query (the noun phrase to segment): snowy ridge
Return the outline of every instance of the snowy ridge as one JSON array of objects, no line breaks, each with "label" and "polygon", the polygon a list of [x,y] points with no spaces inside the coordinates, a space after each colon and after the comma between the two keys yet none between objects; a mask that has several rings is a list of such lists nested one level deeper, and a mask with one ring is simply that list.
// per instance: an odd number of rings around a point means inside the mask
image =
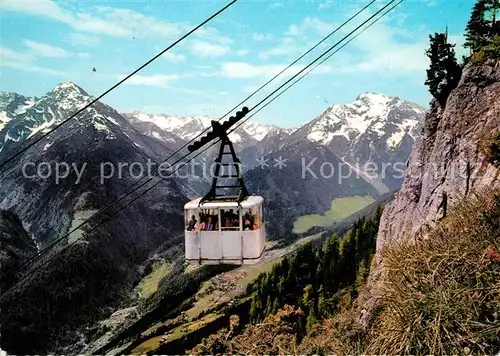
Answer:
[{"label": "snowy ridge", "polygon": [[[73,82],[65,82],[58,85],[50,92],[38,99],[28,98],[14,93],[0,92],[0,153],[9,141],[18,142],[26,139],[30,139],[39,134],[48,133],[58,124],[89,104],[94,98]],[[100,111],[112,114],[117,114],[115,110],[99,102],[85,110],[74,118],[74,122],[80,127],[87,125],[93,125],[97,131],[106,132],[108,139],[115,138],[108,126],[113,125],[121,126],[119,122],[109,115],[100,115]]]},{"label": "snowy ridge", "polygon": [[380,137],[387,136],[385,141],[388,148],[396,149],[407,133],[413,140],[415,136],[415,128],[425,115],[425,109],[415,104],[388,95],[369,93],[364,93],[359,95],[353,103],[331,106],[317,118],[307,126],[307,138],[311,141],[325,145],[329,145],[335,137],[343,137],[350,142],[354,141],[366,135]]},{"label": "snowy ridge", "polygon": [[33,99],[19,95],[15,93],[7,92],[0,92],[0,131],[17,115],[25,113],[27,109],[31,108],[35,103]]},{"label": "snowy ridge", "polygon": [[201,132],[202,130],[210,125],[212,119],[206,116],[184,117],[172,116],[164,114],[154,115],[139,111],[135,111],[126,115],[135,118],[140,121],[153,123],[165,131],[172,133],[184,139],[191,139]]},{"label": "snowy ridge", "polygon": [[[135,111],[131,113],[124,114],[125,117],[132,118],[140,121],[153,123],[162,129],[179,137],[185,140],[190,140],[199,135],[202,131],[210,126],[212,120],[218,121],[219,118],[211,118],[207,116],[173,116],[165,114],[154,115],[139,111]],[[244,139],[241,135],[247,135],[260,142],[269,133],[281,129],[276,126],[262,124],[250,121],[247,121],[240,127],[233,132],[229,137],[236,143],[241,143]]]}]

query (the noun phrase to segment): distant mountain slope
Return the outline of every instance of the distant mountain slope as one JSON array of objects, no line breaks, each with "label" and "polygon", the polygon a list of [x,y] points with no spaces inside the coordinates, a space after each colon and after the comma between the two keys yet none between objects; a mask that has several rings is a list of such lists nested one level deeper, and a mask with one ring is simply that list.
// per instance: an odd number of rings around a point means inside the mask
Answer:
[{"label": "distant mountain slope", "polygon": [[316,213],[320,214],[329,209],[334,198],[355,195],[369,195],[375,198],[379,196],[378,191],[368,182],[360,176],[349,172],[350,167],[326,147],[311,142],[301,141],[286,146],[264,157],[265,163],[250,170],[245,176],[249,190],[256,195],[261,195],[265,198],[266,204],[267,221],[266,230],[272,238],[290,238],[295,219],[300,216]]},{"label": "distant mountain slope", "polygon": [[[123,114],[126,118],[135,123],[140,122],[151,122],[162,129],[179,137],[184,140],[189,140],[194,138],[206,128],[210,127],[212,119],[218,121],[220,118],[210,118],[206,116],[183,117],[173,116],[165,114],[154,115],[138,111],[133,111],[135,112]],[[251,121],[247,121],[230,135],[231,140],[240,147],[246,147],[251,146],[260,141],[268,134],[280,129],[273,125],[267,125],[261,124]]]},{"label": "distant mountain slope", "polygon": [[[140,168],[131,171],[130,167],[134,162],[141,166],[145,174],[148,160],[152,162],[162,160],[172,153],[172,149],[164,143],[169,139],[176,141],[166,133],[161,137],[157,138],[143,134],[109,106],[101,103],[96,103],[21,156],[0,173],[1,207],[14,209],[40,243],[50,242],[50,239],[69,228],[74,211],[83,197],[91,201],[94,208],[103,205],[112,197],[120,194],[141,175]],[[0,137],[6,138],[1,157],[8,157],[25,144],[51,129],[90,100],[90,96],[82,89],[72,83],[63,83],[37,101],[24,112],[11,119],[0,133]],[[55,179],[55,162],[69,164],[71,172],[69,176],[58,183]],[[168,180],[164,185],[171,195],[186,189],[176,185],[175,180]],[[46,164],[42,175],[53,173],[46,179],[38,177],[35,167],[44,167],[44,162],[51,162],[50,169]],[[111,174],[111,164],[115,171],[113,177],[100,180],[101,173]],[[83,173],[79,180],[76,171],[84,168]],[[123,170],[117,170],[121,162]]]},{"label": "distant mountain slope", "polygon": [[0,210],[0,290],[4,290],[9,287],[15,280],[13,275],[19,265],[23,263],[37,252],[37,248],[34,242],[23,227],[21,222],[17,216],[10,211]]},{"label": "distant mountain slope", "polygon": [[[104,316],[133,294],[133,287],[140,277],[140,265],[157,249],[164,244],[176,246],[182,244],[183,218],[183,204],[187,201],[190,188],[183,179],[172,178],[165,181],[121,212],[112,220],[96,230],[92,229],[102,218],[95,220],[60,243],[46,258],[51,258],[53,253],[80,237],[80,241],[46,265],[33,264],[18,274],[26,279],[11,290],[2,290],[0,324],[1,346],[12,353],[24,354],[56,352],[63,353],[66,345],[81,341],[80,332],[88,325]],[[162,137],[156,138],[136,128],[113,109],[102,103],[97,103],[15,159],[0,171],[0,208],[9,209],[19,216],[25,228],[43,248],[119,196],[141,176],[140,167],[146,169],[149,162],[162,159],[171,154],[173,150]],[[63,83],[32,104],[23,112],[12,115],[0,134],[0,142],[4,142],[0,156],[1,162],[65,119],[91,98],[84,90],[72,83]],[[67,177],[57,180],[54,174],[57,165],[68,164],[69,170]],[[110,212],[115,212],[132,198],[128,198]]]},{"label": "distant mountain slope", "polygon": [[302,126],[292,134],[291,140],[302,140],[306,138],[314,142],[327,146],[337,155],[344,160],[354,165],[359,165],[362,171],[369,169],[367,163],[372,162],[376,165],[378,174],[382,176],[383,164],[389,164],[385,176],[382,180],[391,190],[396,189],[400,186],[402,179],[402,174],[397,178],[393,177],[396,172],[391,168],[392,164],[399,163],[397,169],[402,170],[415,140],[419,135],[426,110],[422,107],[399,98],[380,94],[364,93],[359,95],[353,103],[331,106],[315,119],[309,123]]}]

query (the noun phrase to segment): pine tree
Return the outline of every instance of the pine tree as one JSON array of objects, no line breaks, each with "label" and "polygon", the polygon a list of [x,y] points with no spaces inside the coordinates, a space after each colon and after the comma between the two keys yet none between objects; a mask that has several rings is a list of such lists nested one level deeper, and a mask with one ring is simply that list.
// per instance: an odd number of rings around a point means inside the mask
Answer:
[{"label": "pine tree", "polygon": [[307,333],[309,333],[314,325],[315,325],[317,321],[315,316],[314,313],[313,309],[312,308],[309,312],[306,322],[306,329]]},{"label": "pine tree", "polygon": [[249,313],[249,317],[252,322],[254,322],[259,321],[262,308],[262,304],[259,297],[255,294],[252,298],[250,311]]},{"label": "pine tree", "polygon": [[340,250],[339,269],[342,273],[340,277],[341,281],[341,286],[345,286],[350,284],[354,282],[356,278],[356,255],[355,240],[356,236],[354,235],[352,230],[343,238]]},{"label": "pine tree", "polygon": [[310,283],[303,289],[303,293],[302,298],[300,302],[301,307],[305,309],[311,309],[314,298],[313,287]]},{"label": "pine tree", "polygon": [[339,283],[338,276],[339,254],[339,241],[338,236],[334,234],[324,242],[323,247],[323,253],[324,257],[322,261],[322,269],[321,284],[325,286],[326,290],[331,291],[335,290]]},{"label": "pine tree", "polygon": [[497,19],[497,14],[500,7],[500,0],[484,0],[485,4],[485,11],[487,19],[486,19],[488,30],[487,34],[489,40],[495,35],[499,35],[499,25]]},{"label": "pine tree", "polygon": [[486,12],[488,8],[487,3],[490,0],[478,0],[475,4],[472,10],[471,16],[466,27],[466,33],[465,35],[466,39],[464,47],[469,48],[472,52],[476,52],[480,50],[486,43],[486,36],[488,35],[489,27],[487,22],[485,18]]},{"label": "pine tree", "polygon": [[284,295],[284,294],[286,290],[286,281],[284,276],[281,276],[278,286],[278,291],[280,295]]},{"label": "pine tree", "polygon": [[318,292],[318,316],[321,317],[325,316],[327,311],[326,308],[326,302],[325,291],[323,287],[324,286],[321,286]]},{"label": "pine tree", "polygon": [[272,310],[272,314],[276,314],[278,312],[279,308],[279,303],[277,298],[275,299],[274,300]]},{"label": "pine tree", "polygon": [[264,313],[264,318],[271,314],[272,313],[273,305],[270,294],[267,297],[265,306],[266,306]]},{"label": "pine tree", "polygon": [[430,35],[430,46],[428,50],[426,50],[426,54],[430,60],[430,66],[427,72],[427,80],[425,81],[425,85],[429,86],[429,90],[432,96],[438,100],[442,104],[444,104],[449,94],[456,86],[460,78],[461,70],[456,60],[454,49],[453,49],[455,45],[449,44],[447,40],[447,32],[443,33],[435,33],[435,36]]},{"label": "pine tree", "polygon": [[377,207],[374,214],[373,219],[376,221],[377,225],[377,230],[378,228],[378,224],[380,220],[383,213],[383,209],[381,205],[377,205]]}]

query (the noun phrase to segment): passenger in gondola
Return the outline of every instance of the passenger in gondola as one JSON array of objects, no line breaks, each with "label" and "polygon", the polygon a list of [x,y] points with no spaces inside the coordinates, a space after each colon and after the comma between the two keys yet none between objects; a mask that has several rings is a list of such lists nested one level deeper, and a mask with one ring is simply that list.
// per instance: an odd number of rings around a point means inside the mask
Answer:
[{"label": "passenger in gondola", "polygon": [[224,212],[223,221],[223,225],[225,228],[229,228],[233,227],[232,221],[231,217],[228,212]]},{"label": "passenger in gondola", "polygon": [[243,224],[243,230],[246,231],[251,230],[251,226],[252,226],[250,218],[251,218],[249,213],[247,212],[244,217]]},{"label": "passenger in gondola", "polygon": [[256,230],[255,227],[255,220],[254,215],[251,215],[249,220],[250,222],[250,230]]},{"label": "passenger in gondola", "polygon": [[252,215],[251,222],[251,230],[257,230],[258,228],[257,223],[257,219],[255,215]]},{"label": "passenger in gondola", "polygon": [[227,217],[229,221],[229,227],[234,228],[239,227],[238,216],[238,215],[234,213],[233,209],[230,209],[228,212]]},{"label": "passenger in gondola", "polygon": [[197,219],[196,221],[195,215],[192,215],[191,218],[188,223],[188,228],[187,230],[191,231],[195,231],[196,227]]},{"label": "passenger in gondola", "polygon": [[239,228],[239,217],[236,215],[232,220],[232,226],[235,228]]},{"label": "passenger in gondola", "polygon": [[207,222],[204,227],[205,227],[205,231],[213,231],[214,227],[212,222],[212,218],[213,217],[209,216]]}]

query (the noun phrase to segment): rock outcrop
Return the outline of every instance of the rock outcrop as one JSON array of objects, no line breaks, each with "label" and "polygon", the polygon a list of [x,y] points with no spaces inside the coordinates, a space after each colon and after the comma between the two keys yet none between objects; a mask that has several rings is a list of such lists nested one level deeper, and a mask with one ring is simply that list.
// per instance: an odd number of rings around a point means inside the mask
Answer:
[{"label": "rock outcrop", "polygon": [[364,327],[368,325],[378,305],[378,286],[384,282],[384,271],[381,267],[383,248],[393,243],[407,239],[415,239],[426,238],[428,229],[437,223],[446,213],[447,208],[459,200],[485,188],[500,187],[499,170],[485,160],[481,147],[491,133],[500,130],[500,62],[489,62],[481,66],[469,64],[464,68],[460,82],[448,97],[445,107],[441,107],[436,101],[431,102],[431,108],[426,117],[420,138],[416,141],[410,156],[402,187],[396,194],[394,200],[386,206],[381,219],[377,241],[377,250],[368,281],[368,287],[360,301],[359,321]]},{"label": "rock outcrop", "polygon": [[427,116],[421,137],[417,141],[410,156],[408,168],[405,173],[404,183],[392,202],[385,208],[380,225],[377,249],[377,261],[380,262],[380,251],[388,242],[425,235],[425,230],[444,216],[447,207],[460,199],[486,187],[500,186],[499,171],[492,165],[485,162],[484,156],[479,148],[482,141],[492,132],[500,129],[500,62],[479,66],[469,65],[465,67],[459,84],[451,93],[443,109],[435,102],[431,102],[431,109]]},{"label": "rock outcrop", "polygon": [[18,216],[10,211],[4,210],[0,210],[0,292],[8,288],[14,281],[15,273],[18,266],[37,253],[37,248],[34,242],[25,230]]}]

